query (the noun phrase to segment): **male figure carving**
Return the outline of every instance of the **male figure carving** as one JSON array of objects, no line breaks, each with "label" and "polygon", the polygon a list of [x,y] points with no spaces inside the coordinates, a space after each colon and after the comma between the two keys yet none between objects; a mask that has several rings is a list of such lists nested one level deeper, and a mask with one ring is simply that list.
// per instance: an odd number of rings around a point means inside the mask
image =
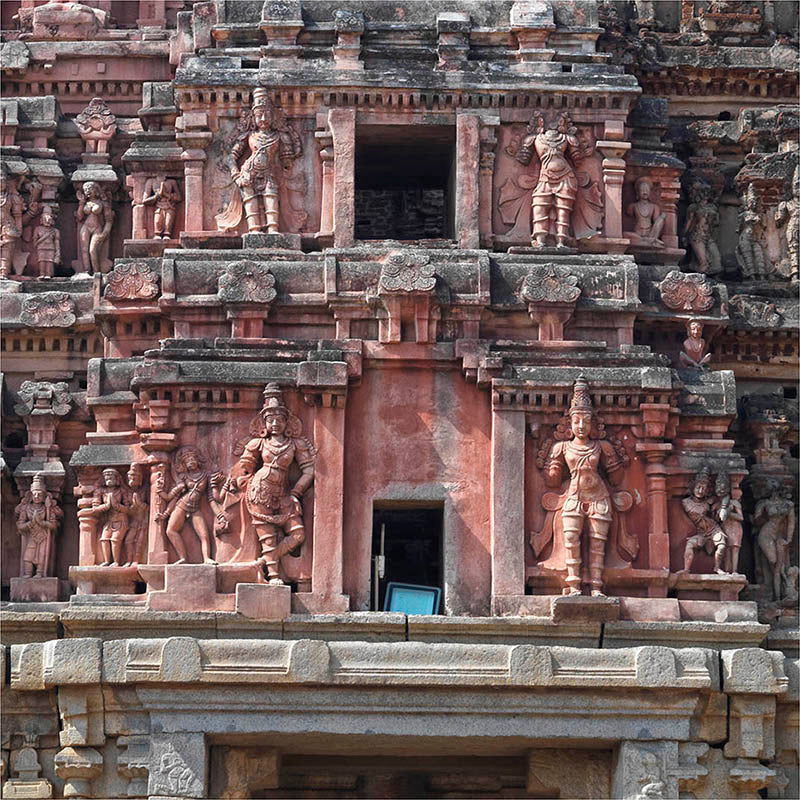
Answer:
[{"label": "male figure carving", "polygon": [[103,519],[100,537],[100,543],[104,559],[100,566],[109,566],[115,567],[123,565],[123,550],[125,538],[129,528],[130,507],[126,502],[125,494],[122,488],[122,479],[117,469],[105,469],[102,474],[104,486],[96,491],[93,500],[91,511],[94,516]]},{"label": "male figure carving", "polygon": [[614,511],[611,493],[608,484],[617,485],[622,481],[624,463],[610,442],[591,438],[591,433],[594,411],[586,380],[579,376],[574,385],[574,391],[569,412],[572,439],[554,443],[545,464],[545,483],[552,488],[560,487],[565,467],[569,474],[570,482],[560,510],[566,557],[568,595],[581,594],[581,535],[586,524],[589,529],[589,570],[592,596],[603,596],[605,555],[606,545]]},{"label": "male figure carving", "polygon": [[568,115],[562,112],[554,129],[545,130],[543,117],[539,116],[532,122],[516,156],[520,163],[527,165],[535,152],[541,163],[538,183],[532,193],[532,246],[541,247],[546,246],[548,234],[554,235],[558,246],[567,247],[570,239],[570,220],[578,188],[578,184],[574,166],[574,159],[581,157],[583,149]]},{"label": "male figure carving", "polygon": [[796,167],[794,172],[792,183],[792,199],[780,202],[775,213],[775,221],[777,226],[785,225],[788,255],[788,270],[785,270],[791,280],[797,280],[800,269],[800,167]]},{"label": "male figure carving", "polygon": [[54,534],[63,514],[52,494],[48,492],[43,475],[38,474],[33,477],[30,489],[16,509],[16,528],[22,539],[22,577],[31,577],[35,574],[40,577],[48,577],[50,556]]},{"label": "male figure carving", "polygon": [[761,215],[758,208],[758,195],[751,183],[743,199],[743,205],[740,211],[740,230],[738,243],[736,249],[736,257],[744,278],[759,280],[765,279],[767,271],[763,249],[758,239],[756,232],[761,223]]},{"label": "male figure carving", "polygon": [[717,574],[726,574],[725,566],[727,543],[727,537],[719,522],[719,518],[713,510],[714,500],[710,495],[711,487],[710,469],[705,465],[696,475],[690,495],[682,499],[682,506],[695,528],[696,533],[687,539],[684,554],[684,572],[690,571],[698,550],[703,550],[714,555],[714,567]]},{"label": "male figure carving", "polygon": [[130,530],[127,537],[124,559],[126,566],[134,565],[138,563],[143,543],[147,533],[149,505],[147,501],[148,493],[144,484],[143,465],[138,463],[132,463],[127,475],[128,497],[130,512]]},{"label": "male figure carving", "polygon": [[178,203],[183,199],[178,183],[174,179],[160,176],[148,179],[145,184],[144,190],[143,205],[154,205],[154,239],[168,239],[172,238]]},{"label": "male figure carving", "polygon": [[14,257],[22,232],[23,224],[24,202],[20,194],[16,189],[15,182],[9,175],[4,163],[0,168],[0,279],[7,278],[10,273],[15,272]]},{"label": "male figure carving", "polygon": [[299,136],[288,126],[277,128],[274,111],[266,88],[256,88],[253,93],[253,107],[244,119],[243,131],[233,145],[229,160],[230,172],[239,193],[234,193],[229,206],[223,214],[217,216],[218,227],[223,230],[235,228],[241,220],[241,207],[243,204],[248,232],[279,233],[279,190],[278,183],[291,167],[294,160],[302,155],[302,146]]},{"label": "male figure carving", "polygon": [[60,232],[55,226],[55,221],[53,213],[49,207],[45,206],[33,235],[33,242],[37,263],[38,275],[52,277],[54,273],[54,267],[56,263],[60,263],[61,255]]},{"label": "male figure carving", "polygon": [[644,243],[652,246],[663,247],[663,242],[659,239],[666,219],[666,214],[661,211],[660,207],[651,201],[652,183],[648,178],[642,177],[635,182],[636,202],[629,205],[628,212],[634,219],[634,233]]},{"label": "male figure carving", "polygon": [[[314,450],[312,445],[300,435],[300,422],[283,403],[280,389],[277,384],[268,384],[264,391],[265,402],[261,412],[264,427],[261,434],[247,442],[236,469],[238,476],[228,482],[233,490],[245,487],[246,506],[253,520],[261,548],[261,563],[265,566],[269,582],[278,585],[283,583],[279,573],[279,562],[284,555],[299,548],[305,540],[305,532],[301,499],[314,480]],[[294,464],[300,475],[292,485],[288,474]]]}]

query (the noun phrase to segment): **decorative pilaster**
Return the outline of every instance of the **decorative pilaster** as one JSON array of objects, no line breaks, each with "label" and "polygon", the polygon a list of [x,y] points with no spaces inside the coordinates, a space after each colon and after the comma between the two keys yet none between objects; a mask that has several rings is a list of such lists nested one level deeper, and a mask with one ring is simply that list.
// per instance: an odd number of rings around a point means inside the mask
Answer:
[{"label": "decorative pilaster", "polygon": [[622,141],[625,135],[623,122],[618,120],[607,120],[605,124],[604,139],[597,142],[597,149],[605,156],[602,164],[605,193],[604,234],[609,246],[608,252],[623,252],[629,243],[622,234],[623,222],[622,188],[624,181],[626,165],[624,158],[627,151],[631,149],[631,143]]},{"label": "decorative pilaster", "polygon": [[456,177],[455,200],[455,236],[459,247],[471,249],[479,247],[479,164],[480,142],[480,117],[475,114],[459,112],[456,117]]},{"label": "decorative pilaster", "polygon": [[483,248],[492,249],[494,244],[494,236],[492,226],[493,196],[492,191],[497,142],[497,131],[500,121],[499,117],[481,118],[480,137],[479,184],[479,211],[478,215],[479,229],[479,246]]},{"label": "decorative pilaster", "polygon": [[349,247],[353,245],[355,232],[355,108],[334,108],[329,111],[328,124],[331,132],[334,149],[334,170],[332,208],[334,243],[336,247]]},{"label": "decorative pilaster", "polygon": [[[655,442],[636,443],[636,452],[646,460],[645,471],[649,535],[648,542],[649,569],[670,569],[670,550],[667,508],[667,470],[664,462],[672,449],[671,443]],[[648,587],[648,597],[667,597],[667,585],[651,584]]]},{"label": "decorative pilaster", "polygon": [[184,163],[185,200],[184,206],[185,212],[184,233],[204,231],[204,207],[206,203],[203,177],[204,163],[207,158],[205,149],[211,141],[213,135],[208,129],[208,113],[199,111],[184,112],[176,121],[176,139],[179,145],[184,148],[181,158]]}]

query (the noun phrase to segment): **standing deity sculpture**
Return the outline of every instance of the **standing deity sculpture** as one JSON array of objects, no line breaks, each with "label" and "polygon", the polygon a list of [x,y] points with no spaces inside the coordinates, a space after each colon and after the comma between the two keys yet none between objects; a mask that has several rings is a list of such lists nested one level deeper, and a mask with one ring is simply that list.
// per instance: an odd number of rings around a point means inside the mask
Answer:
[{"label": "standing deity sculpture", "polygon": [[538,180],[532,192],[532,231],[531,246],[545,247],[549,236],[553,236],[558,247],[567,247],[574,238],[581,238],[573,233],[572,216],[579,190],[584,181],[580,181],[575,165],[591,154],[593,148],[580,140],[567,112],[559,115],[555,128],[545,129],[544,118],[539,114],[532,119],[516,155],[517,160],[524,165],[528,165],[535,154],[540,164]]},{"label": "standing deity sculpture", "polygon": [[783,599],[783,589],[787,581],[787,570],[789,566],[789,547],[794,535],[795,521],[795,513],[791,487],[787,485],[783,486],[773,479],[768,488],[769,496],[760,499],[756,505],[753,518],[755,524],[760,525],[757,536],[758,549],[769,570],[770,575],[766,575],[766,570],[762,569],[762,580],[766,580],[771,576],[774,599],[777,603]]},{"label": "standing deity sculpture", "polygon": [[703,336],[703,323],[697,320],[689,320],[686,325],[687,337],[683,342],[683,350],[679,356],[680,367],[707,369],[707,365],[711,358],[711,353],[707,352],[707,344]]},{"label": "standing deity sculpture", "polygon": [[142,552],[142,548],[146,541],[149,518],[148,490],[144,478],[144,468],[141,463],[132,463],[126,476],[127,480],[130,529],[126,538],[124,558],[126,566],[137,565]]},{"label": "standing deity sculpture", "polygon": [[689,188],[690,203],[683,232],[692,250],[694,267],[698,272],[708,275],[715,275],[722,272],[722,264],[720,252],[714,238],[714,231],[719,221],[718,209],[712,201],[713,190],[710,185],[702,181],[695,181]]},{"label": "standing deity sculpture", "polygon": [[43,474],[38,474],[33,477],[30,489],[25,495],[15,511],[17,531],[22,539],[22,577],[40,577],[49,577],[53,539],[63,514],[52,494],[48,491]]},{"label": "standing deity sculpture", "polygon": [[629,205],[627,210],[629,215],[634,218],[634,231],[625,233],[635,243],[655,247],[664,247],[660,237],[666,218],[666,214],[662,212],[659,206],[650,200],[652,189],[652,182],[646,177],[641,177],[635,182],[636,202]]},{"label": "standing deity sculpture", "polygon": [[220,489],[223,477],[220,473],[210,473],[205,467],[205,459],[194,446],[186,446],[179,449],[174,457],[173,470],[175,484],[170,491],[165,490],[163,473],[158,476],[156,484],[159,496],[168,504],[157,516],[157,520],[166,520],[166,536],[178,555],[177,564],[185,563],[188,558],[186,543],[183,538],[184,530],[189,523],[200,543],[203,563],[212,564],[217,563],[212,556],[212,535],[204,513],[204,499],[208,502],[216,519],[215,532],[219,532],[220,503],[225,499]]},{"label": "standing deity sculpture", "polygon": [[792,181],[792,197],[787,200],[780,202],[775,212],[775,221],[777,226],[785,226],[788,256],[788,264],[780,271],[792,280],[797,280],[800,272],[800,165],[794,169]]},{"label": "standing deity sculpture", "polygon": [[740,499],[732,497],[730,477],[724,471],[717,474],[715,485],[715,493],[719,500],[717,515],[719,519],[727,540],[726,558],[724,566],[727,573],[732,574],[737,573],[739,556],[743,533],[743,522],[744,518]]},{"label": "standing deity sculpture", "polygon": [[0,167],[0,279],[8,278],[9,274],[18,274],[15,265],[15,257],[22,233],[23,225],[24,201],[17,189],[16,180],[11,177],[4,162]]},{"label": "standing deity sculpture", "polygon": [[232,230],[238,226],[244,213],[249,232],[279,233],[280,227],[280,206],[279,193],[281,181],[286,180],[294,161],[302,155],[302,144],[299,136],[289,124],[278,124],[277,115],[266,88],[256,88],[253,93],[253,108],[243,114],[228,160],[230,170],[235,186],[229,205],[224,212],[216,217],[219,230]]},{"label": "standing deity sculpture", "polygon": [[759,198],[752,183],[745,194],[740,212],[740,229],[738,243],[736,249],[736,259],[742,271],[743,278],[754,280],[762,280],[766,278],[767,270],[763,248],[758,240],[757,231],[761,224],[761,215],[759,211]]},{"label": "standing deity sculpture", "polygon": [[37,275],[49,277],[54,276],[55,265],[61,261],[61,246],[60,233],[55,224],[55,216],[53,211],[49,206],[45,206],[39,218],[39,223],[34,230],[32,244],[37,266]]},{"label": "standing deity sculpture", "polygon": [[79,203],[77,212],[79,248],[79,264],[81,272],[93,273],[105,271],[112,265],[108,258],[109,238],[115,215],[107,192],[96,181],[87,181],[78,192]]},{"label": "standing deity sculpture", "polygon": [[684,554],[684,565],[683,572],[690,572],[697,552],[703,550],[714,557],[714,569],[717,574],[726,574],[726,553],[729,539],[720,524],[719,505],[712,493],[710,470],[708,466],[703,466],[695,477],[690,494],[681,501],[684,510],[694,527],[695,533],[687,538]]},{"label": "standing deity sculpture", "polygon": [[[279,585],[283,583],[279,569],[280,559],[289,552],[296,552],[306,539],[303,518],[302,497],[314,481],[314,448],[308,440],[302,437],[300,420],[283,404],[280,386],[271,382],[264,390],[264,404],[260,414],[261,427],[256,436],[248,440],[228,482],[230,505],[240,500],[243,492],[246,508],[253,520],[261,550],[260,563],[265,566],[269,583]],[[294,482],[289,476],[292,471],[298,473]]]},{"label": "standing deity sculpture", "polygon": [[39,223],[41,215],[46,207],[42,202],[43,187],[40,181],[35,177],[25,177],[23,187],[25,208],[22,219],[22,246],[30,255],[27,263],[32,264],[35,260],[35,253],[33,245],[35,230]]},{"label": "standing deity sculpture", "polygon": [[102,471],[103,486],[95,490],[90,511],[91,515],[102,521],[100,533],[100,545],[102,550],[103,560],[99,566],[121,567],[124,562],[124,546],[130,523],[130,507],[127,503],[121,476],[116,469],[109,468]]},{"label": "standing deity sculpture", "polygon": [[631,508],[634,499],[629,492],[612,490],[623,480],[625,466],[629,460],[624,448],[602,438],[604,431],[594,410],[586,379],[581,376],[575,382],[569,413],[570,437],[550,445],[546,457],[540,460],[546,485],[553,488],[561,488],[565,471],[569,477],[569,485],[561,495],[545,494],[541,503],[550,513],[542,532],[534,534],[533,547],[537,556],[558,531],[562,531],[566,558],[566,594],[581,595],[582,569],[581,541],[584,527],[588,525],[589,579],[592,596],[603,596],[606,547],[610,532],[615,528],[617,547],[631,561],[639,550],[635,539],[629,537],[620,513]]},{"label": "standing deity sculpture", "polygon": [[148,206],[154,206],[153,220],[154,224],[154,239],[172,239],[178,204],[183,200],[179,185],[176,180],[162,175],[147,179],[145,183],[142,204]]}]

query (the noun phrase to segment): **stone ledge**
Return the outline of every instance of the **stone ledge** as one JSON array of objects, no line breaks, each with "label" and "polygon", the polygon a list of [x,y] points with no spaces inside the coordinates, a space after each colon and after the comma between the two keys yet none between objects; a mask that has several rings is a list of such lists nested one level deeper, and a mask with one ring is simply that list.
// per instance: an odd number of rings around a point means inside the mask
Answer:
[{"label": "stone ledge", "polygon": [[654,645],[679,648],[693,645],[713,648],[719,650],[728,650],[746,647],[758,647],[764,640],[769,630],[768,626],[754,622],[741,622],[725,623],[688,621],[684,622],[636,622],[623,620],[618,622],[606,623],[603,629],[603,648],[609,648]]}]

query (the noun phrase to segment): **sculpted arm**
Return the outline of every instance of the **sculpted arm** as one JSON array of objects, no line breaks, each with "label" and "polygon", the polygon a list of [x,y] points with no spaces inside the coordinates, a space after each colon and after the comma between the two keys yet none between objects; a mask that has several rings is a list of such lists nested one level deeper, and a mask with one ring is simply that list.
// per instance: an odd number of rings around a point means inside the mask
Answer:
[{"label": "sculpted arm", "polygon": [[545,482],[548,487],[557,488],[561,485],[563,478],[563,472],[566,465],[563,454],[564,446],[564,442],[557,442],[552,448],[545,464],[544,472]]},{"label": "sculpted arm", "polygon": [[602,454],[601,459],[605,468],[608,480],[611,485],[616,486],[620,485],[624,476],[624,470],[625,464],[610,442],[601,440],[601,450]]},{"label": "sculpted arm", "polygon": [[301,474],[291,491],[292,496],[299,498],[306,492],[313,482],[314,478],[314,452],[312,446],[304,439],[296,439],[296,460],[301,470]]}]

